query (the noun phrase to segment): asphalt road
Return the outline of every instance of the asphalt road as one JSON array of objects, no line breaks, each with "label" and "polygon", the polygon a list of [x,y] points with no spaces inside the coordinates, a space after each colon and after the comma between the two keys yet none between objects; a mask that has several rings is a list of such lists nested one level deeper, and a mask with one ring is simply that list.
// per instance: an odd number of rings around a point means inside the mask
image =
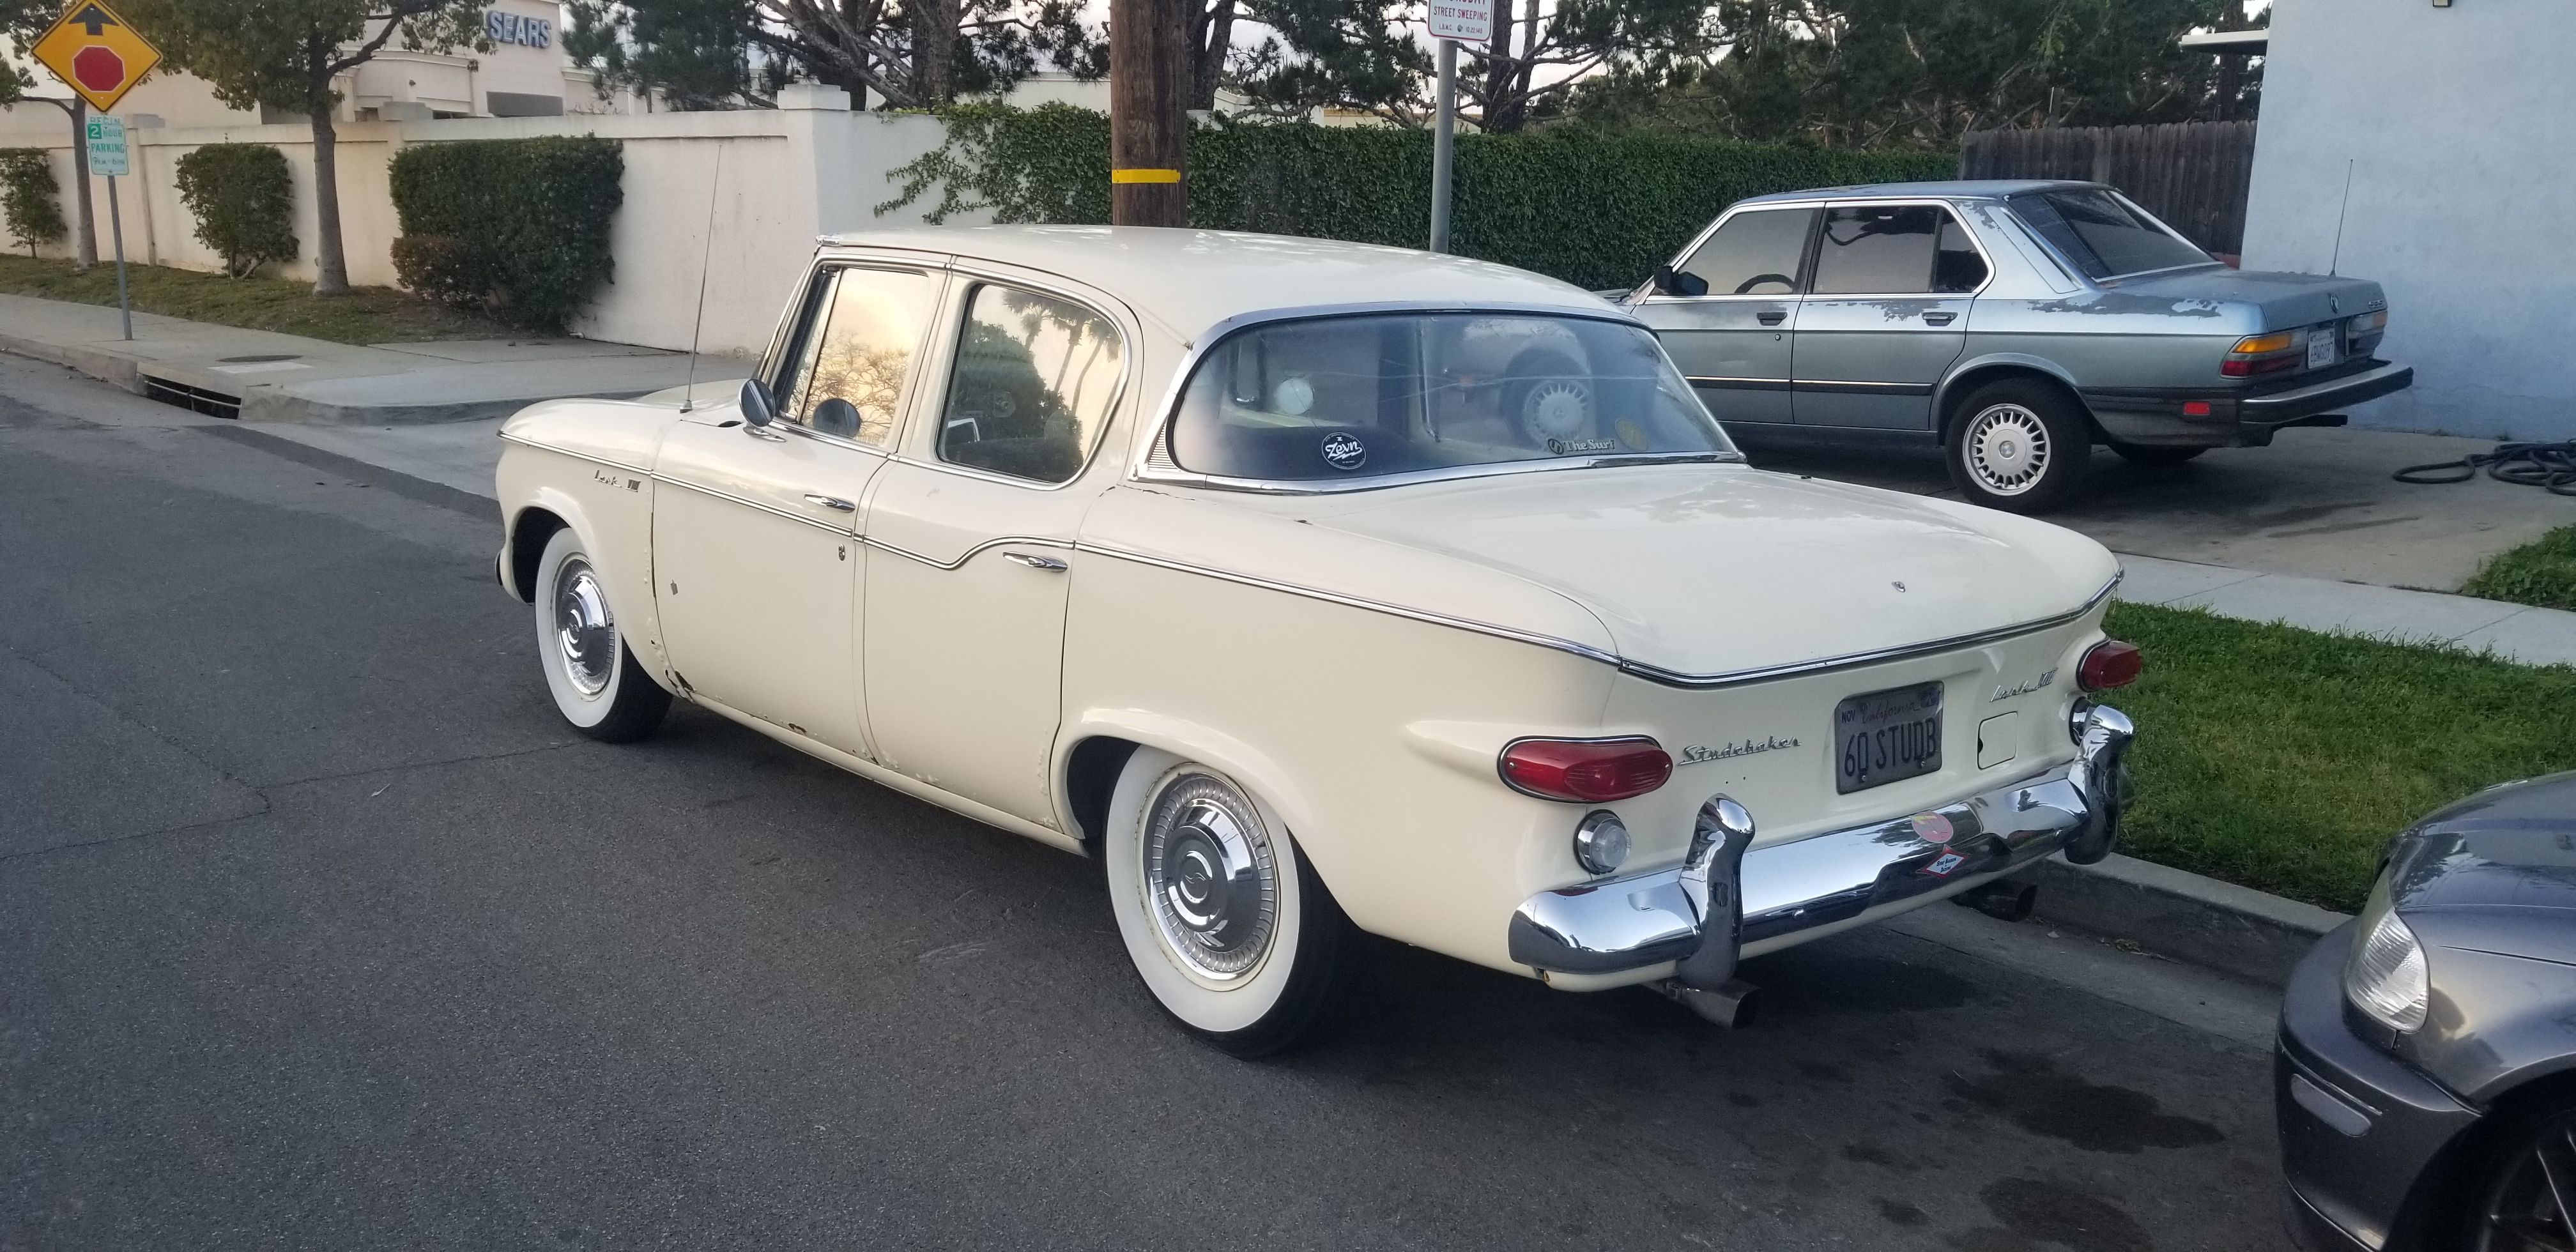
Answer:
[{"label": "asphalt road", "polygon": [[1340,1035],[1283,1063],[1239,1064],[1170,1028],[1127,969],[1091,864],[932,809],[684,707],[655,742],[617,749],[575,739],[552,713],[536,671],[530,612],[491,583],[497,518],[474,496],[152,405],[45,367],[0,358],[0,1247],[1005,1248],[2256,1249],[2279,1247],[2266,1055],[2256,1040],[2139,1008],[2126,974],[2049,975],[2035,935],[1980,938],[2004,958],[1881,928],[1751,963],[1773,998],[1754,1029],[1721,1032],[1640,991],[1581,997],[1379,942]]}]

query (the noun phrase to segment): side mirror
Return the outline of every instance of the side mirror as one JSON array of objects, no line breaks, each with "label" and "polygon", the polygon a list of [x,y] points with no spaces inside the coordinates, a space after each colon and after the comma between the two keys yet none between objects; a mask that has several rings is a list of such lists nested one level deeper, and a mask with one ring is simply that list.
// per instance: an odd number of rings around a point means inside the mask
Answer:
[{"label": "side mirror", "polygon": [[744,381],[739,394],[738,405],[744,421],[752,427],[765,427],[775,419],[775,412],[765,386],[756,377]]},{"label": "side mirror", "polygon": [[1708,290],[1706,280],[1697,275],[1678,271],[1667,265],[1658,267],[1653,277],[1652,284],[1655,291],[1661,294],[1688,297],[1705,296]]}]

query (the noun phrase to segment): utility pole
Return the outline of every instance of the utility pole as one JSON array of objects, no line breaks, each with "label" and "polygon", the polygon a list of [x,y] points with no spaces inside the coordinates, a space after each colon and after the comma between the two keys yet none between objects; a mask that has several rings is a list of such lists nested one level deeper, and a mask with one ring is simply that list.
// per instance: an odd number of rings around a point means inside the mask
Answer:
[{"label": "utility pole", "polygon": [[1110,0],[1111,198],[1113,224],[1178,227],[1187,225],[1186,138],[1187,9],[1177,0]]}]

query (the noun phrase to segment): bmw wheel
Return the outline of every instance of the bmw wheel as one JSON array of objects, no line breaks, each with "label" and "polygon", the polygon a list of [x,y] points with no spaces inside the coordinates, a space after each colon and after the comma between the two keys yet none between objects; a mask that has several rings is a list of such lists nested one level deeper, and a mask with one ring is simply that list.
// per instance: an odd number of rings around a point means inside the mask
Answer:
[{"label": "bmw wheel", "polygon": [[608,598],[606,585],[579,536],[568,526],[551,535],[540,561],[533,597],[541,665],[556,707],[568,723],[589,737],[611,743],[636,741],[654,734],[667,712],[672,697],[647,673],[626,646]]},{"label": "bmw wheel", "polygon": [[1340,949],[1347,922],[1274,813],[1220,771],[1160,751],[1139,748],[1130,758],[1113,795],[1101,849],[1115,919],[1133,964],[1160,1006],[1193,1033],[1234,1056],[1252,1058],[1276,1054],[1309,1041],[1326,1021],[1339,984]]},{"label": "bmw wheel", "polygon": [[2039,512],[2064,503],[2081,487],[2092,450],[2089,419],[2061,388],[2030,379],[2007,379],[1981,386],[1965,398],[1947,432],[1945,459],[1950,475],[1968,502],[2017,513]]},{"label": "bmw wheel", "polygon": [[2564,1101],[2511,1118],[2486,1139],[2486,1148],[2468,1169],[2471,1202],[2466,1231],[2457,1246],[2476,1252],[2533,1252],[2576,1248],[2576,1188],[2576,1113]]}]

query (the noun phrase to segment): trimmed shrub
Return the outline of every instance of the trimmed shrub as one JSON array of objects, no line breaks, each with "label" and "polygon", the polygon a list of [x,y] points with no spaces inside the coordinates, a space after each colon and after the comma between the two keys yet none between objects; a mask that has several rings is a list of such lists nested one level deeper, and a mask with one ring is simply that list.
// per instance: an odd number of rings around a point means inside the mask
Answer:
[{"label": "trimmed shrub", "polygon": [[[1545,273],[1588,288],[1628,286],[1641,280],[1730,203],[1747,196],[1809,187],[1956,177],[1956,153],[1754,144],[1655,134],[1609,136],[1558,127],[1525,134],[1458,137],[1451,244],[1458,253]],[[1191,221],[1196,226],[1422,247],[1428,231],[1431,136],[1421,130],[1219,120],[1193,127],[1188,141]],[[936,223],[955,212],[989,208],[1001,222],[1099,223],[1109,220],[1108,120],[1100,113],[1052,103],[1026,111],[995,105],[967,105],[941,111],[949,136],[942,147],[892,173],[903,181],[897,198],[876,207],[880,214],[940,190],[925,218]]]},{"label": "trimmed shrub", "polygon": [[292,186],[287,160],[279,150],[269,145],[228,143],[203,146],[182,156],[176,164],[176,184],[184,204],[196,219],[195,238],[223,257],[227,274],[235,279],[248,277],[266,262],[291,260],[297,255],[298,241],[292,230]]},{"label": "trimmed shrub", "polygon": [[391,164],[391,190],[403,234],[392,256],[402,284],[425,297],[477,307],[518,326],[558,334],[612,275],[610,219],[622,202],[622,154],[617,143],[590,136],[434,143],[405,148]]},{"label": "trimmed shrub", "polygon": [[63,239],[69,232],[58,198],[58,185],[46,150],[32,148],[0,149],[0,210],[5,212],[12,237],[33,256],[37,245]]}]

